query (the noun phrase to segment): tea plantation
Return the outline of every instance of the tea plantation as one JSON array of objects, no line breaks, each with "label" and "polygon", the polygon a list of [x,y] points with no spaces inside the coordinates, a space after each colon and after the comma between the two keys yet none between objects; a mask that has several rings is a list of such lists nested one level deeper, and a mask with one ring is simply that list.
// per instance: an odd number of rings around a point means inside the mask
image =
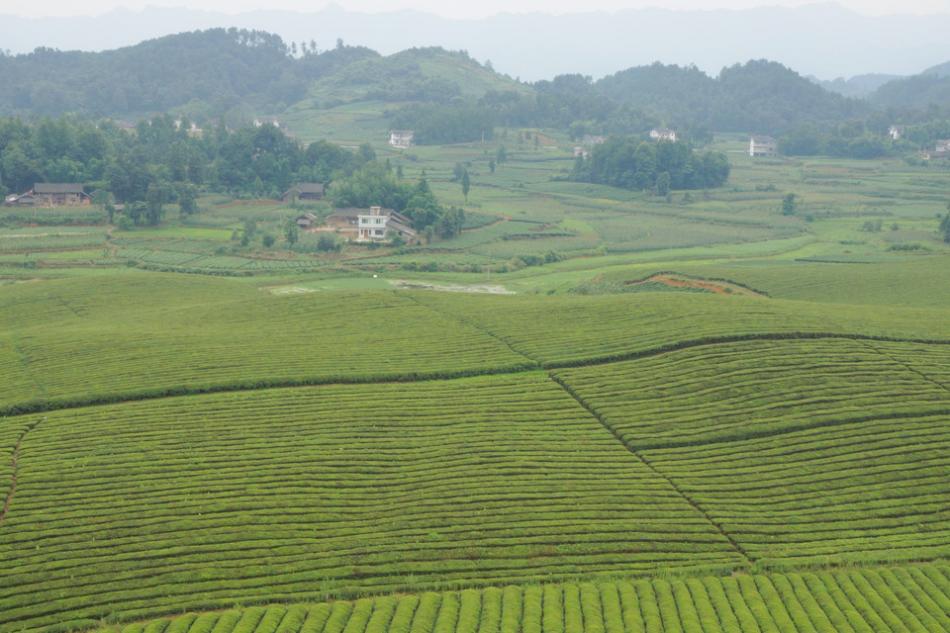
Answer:
[{"label": "tea plantation", "polygon": [[[240,230],[256,221],[260,235],[276,235],[296,210],[275,201],[201,198],[199,212],[155,228],[106,226],[97,209],[25,217],[0,212],[0,613],[1,633],[950,633],[950,252],[937,236],[935,213],[944,213],[950,171],[887,160],[747,159],[735,137],[715,139],[734,165],[729,187],[666,198],[563,179],[572,163],[568,138],[534,148],[511,145],[508,162],[488,171],[489,149],[477,143],[380,153],[413,179],[424,171],[440,201],[466,206],[466,229],[456,238],[401,248],[356,246],[318,254],[309,233],[297,245],[241,245]],[[472,173],[469,200],[451,178],[457,161]],[[787,191],[800,196],[796,215],[778,211]]]}]

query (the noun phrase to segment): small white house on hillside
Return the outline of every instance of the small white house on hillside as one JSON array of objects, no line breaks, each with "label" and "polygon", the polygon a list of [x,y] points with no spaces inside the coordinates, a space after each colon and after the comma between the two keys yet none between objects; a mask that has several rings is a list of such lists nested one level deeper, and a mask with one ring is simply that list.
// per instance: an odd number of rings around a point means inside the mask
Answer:
[{"label": "small white house on hillside", "polygon": [[896,141],[901,139],[903,135],[904,131],[904,126],[894,125],[889,127],[888,134],[892,140]]},{"label": "small white house on hillside", "polygon": [[674,130],[666,128],[653,128],[649,134],[651,140],[658,141],[663,141],[676,142],[677,138],[677,134]]},{"label": "small white house on hillside", "polygon": [[773,156],[777,154],[777,141],[773,138],[769,136],[751,136],[749,146],[749,157]]},{"label": "small white house on hillside", "polygon": [[400,149],[405,149],[412,146],[414,139],[414,131],[410,130],[391,130],[390,135],[389,144],[393,147]]}]

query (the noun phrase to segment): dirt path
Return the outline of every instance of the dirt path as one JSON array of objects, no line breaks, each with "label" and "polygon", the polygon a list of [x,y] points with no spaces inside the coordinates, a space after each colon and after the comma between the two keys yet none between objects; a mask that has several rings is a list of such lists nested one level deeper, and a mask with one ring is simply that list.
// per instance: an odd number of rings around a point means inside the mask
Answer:
[{"label": "dirt path", "polygon": [[738,295],[764,297],[765,294],[750,288],[724,280],[703,279],[675,273],[658,273],[644,279],[625,282],[625,285],[634,286],[652,283],[659,283],[674,288],[695,289],[722,295]]},{"label": "dirt path", "polygon": [[516,293],[500,285],[478,284],[467,285],[455,284],[434,284],[425,282],[402,280],[391,280],[390,282],[396,289],[419,290],[427,290],[447,292],[481,294],[512,295]]}]

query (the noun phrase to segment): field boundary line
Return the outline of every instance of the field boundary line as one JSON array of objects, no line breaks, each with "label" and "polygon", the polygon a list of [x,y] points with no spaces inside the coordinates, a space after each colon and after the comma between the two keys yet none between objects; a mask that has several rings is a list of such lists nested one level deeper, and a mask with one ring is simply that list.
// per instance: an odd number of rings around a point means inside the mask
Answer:
[{"label": "field boundary line", "polygon": [[26,425],[17,438],[11,455],[10,466],[10,485],[2,507],[0,510],[0,528],[3,525],[13,501],[17,489],[18,473],[18,466],[21,446],[23,441],[28,434],[39,425],[42,420],[38,420]]},{"label": "field boundary line", "polygon": [[[40,398],[44,399],[48,399],[48,393],[44,384],[34,375],[31,365],[32,359],[22,347],[19,336],[12,332],[10,338],[11,345],[18,358],[26,376],[34,386]],[[2,408],[0,408],[0,416],[3,416]]]},{"label": "field boundary line", "polygon": [[740,434],[725,435],[680,442],[673,441],[661,443],[638,445],[636,450],[663,450],[706,446],[767,438],[798,432],[885,420],[896,420],[912,418],[926,418],[945,415],[950,415],[950,408],[941,408],[916,411],[907,411],[875,414],[841,419],[831,419],[807,424],[790,425],[786,427],[766,429],[758,431],[750,431]]},{"label": "field boundary line", "polygon": [[576,401],[579,405],[600,423],[624,448],[641,462],[654,474],[667,482],[676,493],[682,498],[725,538],[732,547],[745,561],[750,567],[754,567],[756,561],[703,507],[676,484],[674,480],[660,470],[637,449],[628,443],[616,429],[607,421],[605,417],[589,404],[568,384],[559,377],[549,373],[549,378]]},{"label": "field boundary line", "polygon": [[798,332],[776,333],[766,333],[714,336],[676,342],[647,349],[571,360],[544,362],[540,365],[544,369],[566,369],[602,365],[656,356],[671,352],[698,347],[753,341],[786,341],[836,339],[846,340],[909,343],[932,345],[950,345],[950,339],[920,339],[846,333],[822,332]]},{"label": "field boundary line", "polygon": [[210,394],[233,393],[288,388],[382,384],[394,384],[436,382],[494,375],[509,375],[536,372],[540,372],[541,368],[533,364],[524,363],[505,367],[487,368],[453,371],[419,372],[385,375],[328,376],[312,378],[276,380],[277,381],[257,380],[246,383],[228,383],[200,386],[174,386],[127,394],[110,394],[60,401],[36,401],[0,407],[0,417],[5,417],[105,405],[129,403],[167,398]]},{"label": "field boundary line", "polygon": [[[331,375],[300,379],[256,380],[198,386],[177,385],[123,394],[117,393],[59,400],[36,400],[0,406],[0,417],[5,417],[113,404],[117,404],[183,396],[317,386],[380,384],[393,384],[453,380],[493,375],[509,375],[542,371],[565,369],[599,366],[651,357],[692,348],[753,341],[785,341],[829,339],[907,343],[930,345],[950,345],[950,340],[901,338],[841,333],[772,333],[715,337],[695,339],[627,353],[567,361],[546,363],[536,360],[512,347],[502,338],[461,317],[448,313],[446,315],[475,328],[509,346],[512,352],[524,358],[526,362],[500,367],[475,368],[466,370],[343,376]],[[34,379],[25,365],[28,376],[41,392],[46,396],[46,389]],[[420,302],[419,305],[441,314],[437,309]],[[19,348],[15,348],[25,362]]]},{"label": "field boundary line", "polygon": [[901,366],[907,370],[917,375],[926,381],[946,391],[950,392],[950,387],[920,370],[914,367],[906,361],[894,356],[886,351],[878,348],[866,341],[861,342],[867,348]]},{"label": "field boundary line", "polygon": [[528,360],[536,364],[538,369],[542,368],[542,363],[538,360],[519,350],[510,342],[500,335],[496,333],[479,323],[468,319],[463,316],[450,312],[444,311],[420,301],[417,297],[410,294],[401,294],[396,291],[396,296],[401,296],[430,311],[473,328],[498,341],[506,346],[511,352]]}]

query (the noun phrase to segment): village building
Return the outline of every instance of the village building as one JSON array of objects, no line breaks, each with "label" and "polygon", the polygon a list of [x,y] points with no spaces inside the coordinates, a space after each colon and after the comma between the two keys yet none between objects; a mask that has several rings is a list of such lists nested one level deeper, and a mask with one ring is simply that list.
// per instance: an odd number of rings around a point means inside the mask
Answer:
[{"label": "village building", "polygon": [[384,209],[378,206],[372,206],[368,212],[364,211],[358,215],[358,232],[356,238],[356,242],[377,242],[390,241],[398,236],[407,241],[413,241],[417,236],[416,231],[412,229],[408,218],[391,209]]},{"label": "village building", "polygon": [[892,140],[896,141],[902,138],[905,130],[904,126],[897,125],[893,125],[889,127],[888,134]]},{"label": "village building", "polygon": [[410,130],[392,130],[390,133],[389,145],[399,149],[405,149],[411,147],[414,141],[414,131]]},{"label": "village building", "polygon": [[659,141],[677,142],[677,134],[674,130],[666,128],[655,128],[650,131],[649,136],[651,140]]},{"label": "village building", "polygon": [[754,136],[750,137],[749,148],[749,157],[756,157],[773,156],[777,154],[777,142],[773,137],[767,136]]},{"label": "village building", "polygon": [[606,136],[587,134],[583,136],[582,141],[581,140],[582,145],[590,147],[601,144],[605,143],[607,139]]},{"label": "village building", "polygon": [[574,146],[573,151],[573,156],[576,158],[589,159],[590,151],[582,146]]},{"label": "village building", "polygon": [[301,229],[307,230],[315,227],[319,219],[318,216],[312,213],[306,213],[297,217],[295,220],[296,225]]},{"label": "village building", "polygon": [[333,213],[326,217],[324,225],[341,233],[350,233],[355,238],[358,229],[359,215],[365,213],[365,209],[349,208],[337,210]]},{"label": "village building", "polygon": [[311,201],[317,201],[323,199],[325,194],[325,186],[321,183],[298,183],[282,194],[282,200],[285,202],[291,202],[295,200],[304,202]]},{"label": "village building", "polygon": [[56,207],[65,206],[82,206],[91,204],[91,197],[85,193],[81,184],[71,183],[35,183],[31,190],[22,194],[7,196],[5,200],[5,205],[12,206]]},{"label": "village building", "polygon": [[924,158],[929,159],[946,159],[950,158],[950,139],[936,140],[934,152],[924,153]]},{"label": "village building", "polygon": [[265,125],[271,125],[279,129],[281,126],[279,120],[275,118],[271,117],[258,117],[253,120],[253,126],[257,128],[263,127]]}]

